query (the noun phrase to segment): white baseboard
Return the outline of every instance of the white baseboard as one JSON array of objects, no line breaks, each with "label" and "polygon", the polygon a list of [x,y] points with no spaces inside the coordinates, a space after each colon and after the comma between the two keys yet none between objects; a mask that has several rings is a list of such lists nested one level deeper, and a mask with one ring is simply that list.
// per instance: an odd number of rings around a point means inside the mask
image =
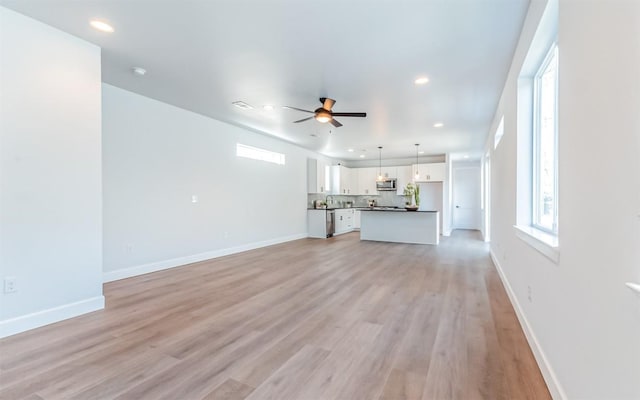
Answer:
[{"label": "white baseboard", "polygon": [[491,249],[490,255],[508,295],[524,333],[530,347],[553,399],[558,400],[565,400],[567,397],[559,382],[555,373],[547,358],[520,305],[516,296],[505,275],[497,258]]},{"label": "white baseboard", "polygon": [[188,264],[207,260],[273,245],[309,237],[307,233],[302,233],[263,241],[250,243],[234,247],[210,251],[187,256],[129,267],[103,273],[103,282],[109,282],[149,273],[181,266]]},{"label": "white baseboard", "polygon": [[64,305],[40,311],[11,319],[0,321],[0,338],[9,336],[74,317],[94,311],[103,309],[105,304],[104,296],[100,295],[95,297]]}]

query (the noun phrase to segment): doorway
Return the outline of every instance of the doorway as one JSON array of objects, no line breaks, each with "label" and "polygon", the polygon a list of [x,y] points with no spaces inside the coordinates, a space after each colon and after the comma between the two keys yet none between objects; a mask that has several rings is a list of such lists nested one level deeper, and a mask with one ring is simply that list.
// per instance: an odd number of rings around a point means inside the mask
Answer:
[{"label": "doorway", "polygon": [[476,230],[480,229],[480,165],[466,165],[462,166],[454,166],[453,171],[453,216],[453,229],[472,229]]}]

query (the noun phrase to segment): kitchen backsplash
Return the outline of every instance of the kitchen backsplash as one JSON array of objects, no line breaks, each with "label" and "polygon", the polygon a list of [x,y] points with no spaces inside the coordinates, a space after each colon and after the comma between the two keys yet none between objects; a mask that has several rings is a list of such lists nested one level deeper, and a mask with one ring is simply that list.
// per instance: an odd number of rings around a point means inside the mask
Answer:
[{"label": "kitchen backsplash", "polygon": [[[349,195],[329,195],[328,200],[331,202],[328,207],[343,207],[347,206],[347,203],[351,202],[352,207],[368,207],[368,200],[376,200],[376,205],[381,206],[391,206],[404,207],[406,198],[404,196],[398,195],[394,192],[380,192],[380,195],[361,195],[357,196]],[[323,201],[327,200],[327,195],[321,194],[308,194],[308,208],[313,208],[314,201],[319,200]]]}]

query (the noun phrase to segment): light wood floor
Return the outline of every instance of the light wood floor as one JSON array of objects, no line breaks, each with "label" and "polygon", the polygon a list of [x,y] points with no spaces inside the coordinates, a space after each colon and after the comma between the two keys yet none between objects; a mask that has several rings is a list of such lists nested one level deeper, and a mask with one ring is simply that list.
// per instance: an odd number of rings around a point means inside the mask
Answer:
[{"label": "light wood floor", "polygon": [[328,240],[306,239],[106,284],[107,309],[0,340],[0,399],[294,399],[298,400],[327,399],[546,399],[550,397],[501,282],[477,233],[458,231],[437,246],[360,242],[357,232]]}]

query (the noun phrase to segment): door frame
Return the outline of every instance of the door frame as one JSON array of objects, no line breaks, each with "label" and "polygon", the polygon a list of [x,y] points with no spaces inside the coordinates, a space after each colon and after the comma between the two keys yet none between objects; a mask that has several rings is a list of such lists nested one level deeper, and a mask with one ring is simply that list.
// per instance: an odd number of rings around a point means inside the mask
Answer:
[{"label": "door frame", "polygon": [[[473,162],[455,163],[452,167],[451,182],[452,188],[451,192],[452,198],[452,209],[451,207],[452,215],[452,229],[468,229],[481,230],[482,228],[481,198],[482,182],[480,181],[481,175],[481,161]],[[458,170],[471,169],[476,171],[478,179],[478,188],[479,190],[477,194],[478,206],[475,217],[475,228],[459,227],[456,223],[456,192],[455,188],[456,184],[456,174]]]}]

